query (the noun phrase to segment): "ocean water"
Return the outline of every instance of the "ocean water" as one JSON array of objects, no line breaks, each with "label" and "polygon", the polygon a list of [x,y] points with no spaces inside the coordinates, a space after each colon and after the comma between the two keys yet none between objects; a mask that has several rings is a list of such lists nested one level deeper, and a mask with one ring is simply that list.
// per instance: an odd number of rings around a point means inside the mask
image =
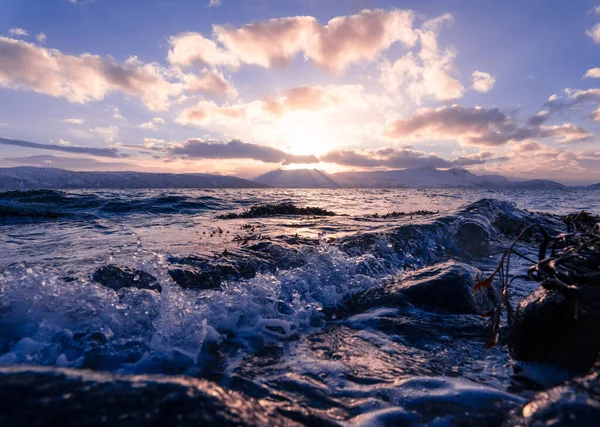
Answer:
[{"label": "ocean water", "polygon": [[[219,190],[39,191],[0,193],[0,365],[29,364],[92,369],[100,371],[184,375],[207,378],[249,396],[278,403],[289,412],[310,413],[332,421],[368,426],[399,418],[427,424],[458,422],[465,416],[498,409],[499,400],[508,408],[520,403],[538,387],[553,383],[565,375],[544,367],[521,366],[511,359],[502,345],[486,350],[486,318],[474,315],[451,315],[409,305],[384,304],[356,310],[353,298],[368,290],[381,288],[421,268],[452,260],[478,267],[484,275],[494,270],[500,255],[521,225],[538,222],[558,232],[562,226],[559,215],[582,210],[600,213],[600,191],[584,189],[557,191],[513,191],[426,189],[326,190],[268,190]],[[257,218],[217,219],[217,215],[242,211],[254,205],[285,203],[331,210],[336,216],[274,215]],[[131,268],[133,285],[116,291],[99,283],[97,271],[108,265]],[[514,303],[539,286],[535,283],[516,280],[511,296]],[[193,271],[202,285],[179,286],[172,271]],[[146,273],[156,279],[162,292],[142,288]],[[465,244],[465,225],[482,231]],[[514,260],[515,275],[527,270],[528,262]],[[520,251],[535,254],[535,246],[524,243]],[[511,230],[499,225],[498,216],[509,219]],[[479,240],[485,240],[485,250],[479,250]],[[523,380],[523,371],[536,372]],[[385,216],[393,211],[407,214]]]}]

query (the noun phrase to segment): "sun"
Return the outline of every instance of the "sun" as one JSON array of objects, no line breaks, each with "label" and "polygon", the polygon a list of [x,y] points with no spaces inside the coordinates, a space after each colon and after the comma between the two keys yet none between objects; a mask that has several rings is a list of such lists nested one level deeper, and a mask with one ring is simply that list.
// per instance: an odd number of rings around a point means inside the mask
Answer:
[{"label": "sun", "polygon": [[331,150],[337,146],[339,139],[339,133],[334,123],[328,122],[324,118],[314,117],[286,117],[281,119],[274,130],[275,135],[281,142],[286,152],[297,155],[321,155]]}]

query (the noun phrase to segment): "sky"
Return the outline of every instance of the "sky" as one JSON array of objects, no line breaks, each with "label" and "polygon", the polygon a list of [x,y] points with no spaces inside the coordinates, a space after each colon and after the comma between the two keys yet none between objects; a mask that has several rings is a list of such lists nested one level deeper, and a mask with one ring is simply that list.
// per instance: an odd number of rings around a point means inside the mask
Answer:
[{"label": "sky", "polygon": [[82,170],[129,170],[186,173],[217,173],[252,178],[274,169],[317,168],[328,172],[401,169],[417,167],[464,168],[476,174],[500,174],[517,179],[552,179],[568,184],[600,183],[600,1],[579,0],[167,0],[0,0],[0,167],[37,166]]}]

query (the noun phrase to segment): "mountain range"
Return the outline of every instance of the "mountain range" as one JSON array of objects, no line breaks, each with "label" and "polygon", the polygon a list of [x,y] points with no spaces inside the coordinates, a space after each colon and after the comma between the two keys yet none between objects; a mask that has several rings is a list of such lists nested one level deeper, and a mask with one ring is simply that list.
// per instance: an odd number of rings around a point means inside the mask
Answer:
[{"label": "mountain range", "polygon": [[531,189],[558,189],[567,188],[562,184],[547,180],[511,181],[501,175],[476,175],[464,169],[458,168],[442,170],[431,167],[398,170],[361,172],[342,172],[331,175],[319,170],[280,170],[272,171],[256,177],[254,181],[274,187],[293,188],[495,188],[504,189],[508,188]]},{"label": "mountain range", "polygon": [[[78,172],[53,168],[23,167],[0,168],[0,191],[38,189],[63,189],[110,188],[135,189],[150,188],[266,188],[270,187],[287,188],[478,188],[501,189],[560,189],[567,188],[562,184],[547,180],[512,181],[500,175],[476,175],[464,169],[458,168],[443,170],[430,167],[398,170],[362,172],[343,172],[331,174],[316,169],[276,170],[261,175],[253,180],[249,180],[231,176],[201,173],[178,174],[168,173],[121,172]],[[587,188],[600,188],[599,183]]]},{"label": "mountain range", "polygon": [[266,185],[236,177],[206,174],[184,174],[129,172],[78,172],[54,168],[21,167],[13,168],[0,168],[0,190],[63,189],[106,188],[132,189],[151,188],[264,188]]}]

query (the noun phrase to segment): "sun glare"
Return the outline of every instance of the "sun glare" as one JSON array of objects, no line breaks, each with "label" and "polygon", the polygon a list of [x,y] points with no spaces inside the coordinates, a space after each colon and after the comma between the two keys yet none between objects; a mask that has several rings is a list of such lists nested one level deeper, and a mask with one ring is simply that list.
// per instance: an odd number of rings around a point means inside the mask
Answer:
[{"label": "sun glare", "polygon": [[319,118],[303,116],[305,117],[288,118],[282,119],[278,125],[275,132],[277,136],[285,146],[286,150],[292,154],[299,155],[320,155],[325,153],[336,147],[339,140],[338,127],[336,123],[328,123],[324,120]]}]

